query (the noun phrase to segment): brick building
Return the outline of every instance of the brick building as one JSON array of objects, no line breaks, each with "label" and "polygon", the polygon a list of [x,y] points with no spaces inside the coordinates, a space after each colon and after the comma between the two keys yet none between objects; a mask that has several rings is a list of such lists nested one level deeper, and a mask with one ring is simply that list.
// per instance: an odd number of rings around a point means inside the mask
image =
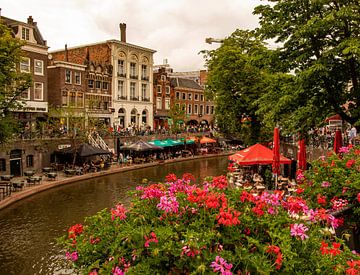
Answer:
[{"label": "brick building", "polygon": [[[12,111],[13,115],[19,122],[23,124],[23,138],[31,137],[31,133],[35,131],[39,122],[46,120],[46,114],[48,111],[48,84],[47,75],[48,47],[46,42],[43,38],[36,23],[31,16],[28,17],[27,22],[23,22],[12,19],[6,17],[0,16],[0,20],[11,29],[15,38],[24,41],[22,58],[20,64],[16,64],[16,68],[22,72],[29,73],[33,81],[32,86],[21,94],[20,99],[24,104],[22,109]],[[39,151],[42,146],[26,146],[22,140],[2,147],[0,151],[0,174],[10,174],[16,176],[22,175],[24,170],[35,169],[42,163],[42,155]]]},{"label": "brick building", "polygon": [[[109,124],[118,127],[126,127],[130,125],[137,127],[148,126],[152,128],[153,113],[152,90],[152,71],[154,50],[149,49],[131,44],[126,42],[126,24],[121,23],[120,26],[120,40],[109,40],[92,44],[68,48],[69,49],[55,51],[51,53],[54,61],[65,61],[76,64],[83,65],[89,62],[90,66],[86,83],[88,91],[91,90],[97,93],[101,90],[101,97],[99,98],[103,103],[107,94],[103,88],[99,89],[97,80],[103,83],[110,79],[109,83],[108,92],[111,90],[111,101],[108,102],[109,118]],[[101,69],[103,74],[102,79],[99,74]],[[95,90],[93,87],[95,82]],[[92,94],[91,91],[88,95]]]}]

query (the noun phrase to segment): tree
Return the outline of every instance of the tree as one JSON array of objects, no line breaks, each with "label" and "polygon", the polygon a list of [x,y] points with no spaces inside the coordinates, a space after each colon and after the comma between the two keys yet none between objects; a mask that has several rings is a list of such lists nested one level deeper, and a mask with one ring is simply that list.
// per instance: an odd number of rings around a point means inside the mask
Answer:
[{"label": "tree", "polygon": [[236,30],[231,36],[223,40],[222,44],[218,49],[210,51],[203,51],[209,72],[206,91],[206,95],[216,103],[215,116],[217,124],[222,132],[235,134],[242,138],[246,144],[250,144],[260,140],[265,136],[261,134],[262,130],[261,121],[263,119],[256,114],[257,107],[255,104],[256,100],[262,95],[267,85],[266,81],[273,70],[270,65],[272,62],[271,51],[266,48],[265,43],[258,38],[253,31]]},{"label": "tree", "polygon": [[169,111],[169,118],[170,118],[172,122],[172,126],[171,127],[172,131],[176,133],[180,131],[180,124],[185,122],[185,116],[186,118],[185,110],[181,109],[181,106],[178,104],[174,103],[171,107]]},{"label": "tree", "polygon": [[328,115],[336,113],[349,123],[360,125],[360,88],[359,84],[360,46],[360,2],[352,0],[324,0],[320,1],[298,0],[268,0],[272,5],[261,5],[255,8],[254,13],[260,16],[260,27],[257,32],[265,39],[273,39],[282,46],[275,52],[289,75],[272,78],[268,90],[258,102],[260,106],[259,114],[266,114],[267,118],[278,119],[292,131],[307,130],[314,127],[320,126]]},{"label": "tree", "polygon": [[31,78],[29,74],[21,73],[16,70],[16,66],[20,63],[22,51],[21,49],[22,45],[21,41],[13,37],[10,29],[0,22],[0,130],[0,144],[5,142],[18,128],[16,122],[11,115],[11,110],[22,108],[22,103],[18,100],[21,93],[28,89],[31,84]]}]

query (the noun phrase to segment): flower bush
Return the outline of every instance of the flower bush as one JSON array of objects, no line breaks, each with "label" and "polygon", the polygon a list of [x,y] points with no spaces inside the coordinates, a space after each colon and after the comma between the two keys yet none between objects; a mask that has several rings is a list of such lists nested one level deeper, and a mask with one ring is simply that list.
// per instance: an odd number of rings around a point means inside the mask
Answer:
[{"label": "flower bush", "polygon": [[[194,178],[188,173],[179,179],[173,174],[169,174],[163,183],[140,186],[133,191],[131,204],[127,207],[120,204],[109,210],[105,209],[94,216],[87,218],[84,225],[76,225],[70,228],[67,235],[60,239],[61,244],[65,247],[67,258],[79,272],[87,274],[269,274],[335,274],[360,274],[360,257],[346,246],[343,240],[336,238],[333,230],[341,224],[342,220],[333,216],[324,207],[323,203],[317,203],[318,196],[325,196],[326,206],[335,205],[338,201],[330,202],[334,195],[338,196],[338,191],[331,191],[332,196],[321,192],[313,194],[304,188],[305,197],[300,197],[304,194],[285,197],[283,193],[277,191],[270,193],[264,192],[259,196],[240,189],[228,189],[226,177],[222,176],[205,179],[201,184],[195,184]],[[323,188],[333,188],[341,179],[334,172],[335,179],[328,177],[317,177],[316,172],[309,172],[309,176],[301,174],[302,185]],[[359,205],[346,192],[340,198]],[[328,165],[321,161],[319,168],[328,169]],[[324,181],[330,182],[331,186],[321,187]],[[343,163],[348,158],[344,156],[339,162]],[[355,169],[356,164],[347,169]],[[349,182],[348,187],[353,183]]]}]

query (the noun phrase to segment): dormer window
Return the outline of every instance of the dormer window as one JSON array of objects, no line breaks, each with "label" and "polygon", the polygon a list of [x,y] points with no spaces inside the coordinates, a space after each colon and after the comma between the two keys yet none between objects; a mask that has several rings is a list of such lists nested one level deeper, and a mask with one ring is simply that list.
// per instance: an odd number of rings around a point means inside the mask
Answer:
[{"label": "dormer window", "polygon": [[27,42],[30,38],[30,29],[28,28],[22,27],[22,40],[27,40]]}]

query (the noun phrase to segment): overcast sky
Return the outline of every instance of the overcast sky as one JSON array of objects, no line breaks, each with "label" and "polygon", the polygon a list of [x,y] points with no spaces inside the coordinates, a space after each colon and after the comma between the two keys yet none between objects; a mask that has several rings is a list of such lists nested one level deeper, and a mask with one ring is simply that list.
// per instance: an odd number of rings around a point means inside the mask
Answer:
[{"label": "overcast sky", "polygon": [[162,64],[165,58],[175,71],[188,71],[204,69],[204,61],[200,51],[214,49],[220,45],[215,43],[211,45],[205,43],[205,38],[209,37],[218,38],[223,38],[228,36],[237,29],[254,29],[258,23],[258,18],[252,14],[254,7],[265,2],[260,0],[125,0],[0,0],[1,15],[20,21],[26,22],[28,16],[32,15],[49,47],[49,51],[63,48],[66,43],[68,47],[114,39],[119,39],[119,22],[127,23],[127,42],[133,44],[156,50],[154,57],[155,64]]}]

